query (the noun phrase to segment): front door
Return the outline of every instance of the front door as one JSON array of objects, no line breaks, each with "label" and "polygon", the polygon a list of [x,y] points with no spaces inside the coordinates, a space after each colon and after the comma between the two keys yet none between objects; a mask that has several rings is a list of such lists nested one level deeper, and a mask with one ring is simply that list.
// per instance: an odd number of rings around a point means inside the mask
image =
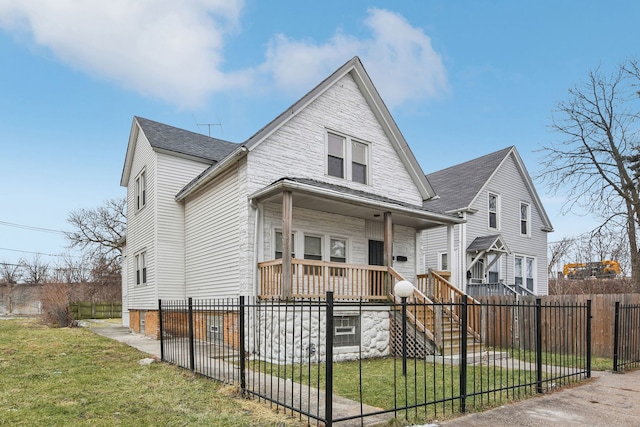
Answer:
[{"label": "front door", "polygon": [[[368,251],[368,264],[371,265],[380,266],[384,265],[384,242],[376,240],[369,240]],[[384,276],[383,272],[373,271],[369,271],[369,288],[371,295],[383,295],[384,289]]]}]

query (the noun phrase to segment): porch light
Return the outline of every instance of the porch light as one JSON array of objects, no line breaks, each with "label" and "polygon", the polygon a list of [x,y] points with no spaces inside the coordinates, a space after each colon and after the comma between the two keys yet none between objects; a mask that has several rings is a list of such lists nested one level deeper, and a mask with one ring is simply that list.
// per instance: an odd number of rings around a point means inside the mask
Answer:
[{"label": "porch light", "polygon": [[406,280],[403,280],[396,283],[394,287],[394,294],[401,298],[406,298],[412,296],[414,291],[414,285],[410,282]]},{"label": "porch light", "polygon": [[394,287],[394,291],[395,295],[401,298],[402,304],[402,350],[403,356],[402,371],[406,382],[407,362],[407,321],[406,304],[407,298],[413,295],[414,287],[412,283],[406,280],[403,280],[396,283]]}]

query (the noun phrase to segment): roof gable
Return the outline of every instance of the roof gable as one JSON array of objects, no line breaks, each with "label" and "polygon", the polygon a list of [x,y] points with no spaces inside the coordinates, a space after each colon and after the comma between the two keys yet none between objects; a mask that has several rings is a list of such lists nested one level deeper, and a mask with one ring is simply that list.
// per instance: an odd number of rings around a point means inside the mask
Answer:
[{"label": "roof gable", "polygon": [[472,205],[491,179],[509,156],[513,157],[517,169],[540,215],[546,231],[552,231],[553,227],[538,195],[532,180],[515,146],[512,146],[427,175],[427,179],[431,182],[439,197],[425,202],[425,207],[446,212],[470,210]]},{"label": "roof gable", "polygon": [[426,202],[425,206],[446,212],[468,209],[474,200],[509,153],[515,147],[509,147],[480,157],[427,175],[429,181],[438,195],[438,198]]},{"label": "roof gable", "polygon": [[141,132],[145,135],[151,146],[155,151],[199,161],[210,164],[215,164],[224,158],[240,145],[238,144],[178,128],[140,117],[134,116],[121,181],[122,187],[127,185],[132,159],[139,133]]},{"label": "roof gable", "polygon": [[[329,76],[295,103],[258,131],[241,145],[249,152],[258,146],[271,135],[283,126],[347,74],[351,75],[380,124],[405,168],[411,177],[424,201],[435,196],[435,192],[423,172],[420,166],[368,75],[358,57],[354,57]],[[179,199],[186,197],[193,191],[197,191],[200,186],[210,181],[217,172],[223,165],[212,166],[193,182],[183,189],[178,196]]]}]

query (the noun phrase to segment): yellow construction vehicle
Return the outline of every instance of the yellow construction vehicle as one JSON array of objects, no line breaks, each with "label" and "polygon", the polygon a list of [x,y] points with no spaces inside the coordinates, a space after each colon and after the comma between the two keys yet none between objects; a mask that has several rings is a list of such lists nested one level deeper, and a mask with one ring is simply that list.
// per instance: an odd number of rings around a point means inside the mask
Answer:
[{"label": "yellow construction vehicle", "polygon": [[621,274],[619,262],[612,260],[604,260],[599,262],[575,263],[565,264],[563,271],[564,277],[568,279],[582,279],[591,277],[600,278],[615,278]]}]

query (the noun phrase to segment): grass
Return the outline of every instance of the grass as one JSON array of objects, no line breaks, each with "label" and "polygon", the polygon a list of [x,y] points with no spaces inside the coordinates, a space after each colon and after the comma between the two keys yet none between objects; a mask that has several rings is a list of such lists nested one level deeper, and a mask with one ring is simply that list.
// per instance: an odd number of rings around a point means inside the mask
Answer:
[{"label": "grass", "polygon": [[[412,359],[408,361],[406,381],[402,373],[401,360],[392,358],[364,360],[361,368],[357,361],[336,363],[333,365],[334,375],[333,390],[335,394],[381,409],[415,405],[427,402],[439,402],[424,409],[413,410],[416,421],[425,421],[458,415],[460,401],[454,397],[459,396],[459,367],[437,363],[416,362]],[[467,399],[467,411],[471,412],[498,406],[536,394],[535,381],[535,373],[530,371],[507,369],[494,366],[470,365],[467,368],[467,394],[477,394]],[[262,362],[252,362],[248,368],[262,371],[274,376],[285,378],[323,390],[326,386],[324,365],[285,365],[272,365]]]},{"label": "grass", "polygon": [[141,367],[137,361],[148,356],[124,344],[99,336],[84,328],[48,328],[40,324],[37,319],[0,319],[0,425],[23,426],[208,426],[252,426],[256,425],[293,426],[300,425],[299,421],[274,412],[264,404],[235,397],[237,390],[162,362]]},{"label": "grass", "polygon": [[[571,368],[577,368],[586,367],[586,357],[547,352],[542,352],[542,363],[545,365],[550,365]],[[613,364],[613,359],[609,358],[592,356],[591,361],[591,367],[592,371],[605,371],[612,370]],[[509,355],[516,359],[532,363],[535,363],[536,359],[535,351],[519,349],[509,349]]]}]

